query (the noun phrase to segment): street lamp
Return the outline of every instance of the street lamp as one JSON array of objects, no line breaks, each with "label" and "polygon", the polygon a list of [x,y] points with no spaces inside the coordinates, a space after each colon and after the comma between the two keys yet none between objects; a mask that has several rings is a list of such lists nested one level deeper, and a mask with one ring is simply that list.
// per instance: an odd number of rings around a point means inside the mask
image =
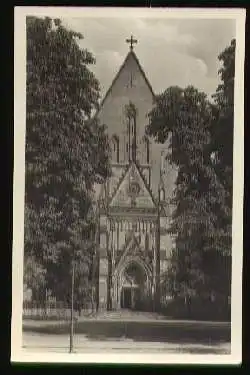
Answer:
[{"label": "street lamp", "polygon": [[73,353],[73,343],[74,325],[74,291],[75,273],[75,261],[73,258],[72,263],[71,282],[71,307],[70,326],[70,344],[69,353]]}]

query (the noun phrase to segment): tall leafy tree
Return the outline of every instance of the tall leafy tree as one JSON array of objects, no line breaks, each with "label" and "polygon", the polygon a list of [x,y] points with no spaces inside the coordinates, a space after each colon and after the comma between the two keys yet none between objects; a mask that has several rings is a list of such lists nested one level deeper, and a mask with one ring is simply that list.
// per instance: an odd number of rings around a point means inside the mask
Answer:
[{"label": "tall leafy tree", "polygon": [[231,293],[231,266],[232,244],[232,206],[233,184],[233,144],[234,122],[234,88],[235,66],[235,54],[236,42],[234,38],[228,47],[223,50],[218,57],[221,64],[219,71],[219,76],[221,81],[217,88],[215,95],[213,96],[215,103],[215,109],[216,113],[210,128],[210,134],[211,140],[210,145],[211,161],[217,177],[223,187],[225,194],[219,211],[218,211],[216,223],[217,229],[217,249],[220,249],[220,257],[217,256],[217,267],[214,268],[214,272],[218,272],[220,276],[217,287],[226,302]]},{"label": "tall leafy tree", "polygon": [[234,62],[235,40],[220,54],[219,58],[222,63],[222,67],[219,72],[222,82],[218,87],[213,104],[209,102],[205,94],[192,87],[184,89],[177,87],[171,87],[156,98],[155,106],[149,115],[150,121],[148,132],[156,141],[164,144],[169,138],[170,152],[168,158],[177,166],[178,174],[173,202],[175,206],[172,224],[170,230],[176,237],[176,247],[173,252],[170,275],[170,288],[173,295],[184,297],[187,301],[191,295],[197,295],[202,298],[222,295],[227,298],[230,293],[230,265],[231,243],[232,166],[233,132],[233,99],[234,77]]},{"label": "tall leafy tree", "polygon": [[154,136],[158,142],[164,143],[169,138],[171,151],[168,157],[178,168],[175,195],[173,202],[175,206],[171,231],[176,237],[176,248],[172,261],[172,269],[176,294],[184,296],[202,292],[205,281],[205,275],[202,268],[202,257],[201,250],[209,246],[211,235],[214,231],[213,202],[208,200],[208,193],[212,190],[216,195],[216,187],[219,188],[218,184],[212,169],[209,165],[208,160],[209,156],[207,150],[210,140],[209,128],[213,114],[213,109],[205,94],[190,86],[185,89],[177,87],[171,87],[156,99],[156,104],[150,115],[150,124],[148,130],[149,134]]},{"label": "tall leafy tree", "polygon": [[83,274],[91,260],[91,254],[94,250],[92,238],[93,221],[89,217],[89,212],[93,198],[93,188],[96,183],[103,183],[109,172],[108,157],[108,143],[104,125],[99,124],[97,120],[91,120],[91,113],[98,107],[99,93],[99,83],[89,68],[96,61],[88,50],[79,48],[78,41],[84,37],[80,34],[66,29],[58,19],[27,17],[27,73],[26,167],[25,220],[25,250],[26,256],[34,257],[46,270],[47,285],[60,298],[68,296],[70,272],[73,253],[76,261],[76,285],[80,279],[87,281]]},{"label": "tall leafy tree", "polygon": [[211,134],[211,139],[210,150],[212,157],[213,166],[217,175],[225,190],[226,194],[226,198],[224,202],[226,209],[226,214],[221,218],[220,227],[224,226],[227,230],[228,238],[224,240],[224,248],[226,253],[230,255],[231,253],[231,232],[232,210],[232,198],[233,176],[233,143],[234,121],[234,87],[235,65],[235,53],[236,41],[233,39],[230,44],[218,57],[221,64],[219,74],[221,81],[213,97],[215,102],[217,112],[210,130]]}]

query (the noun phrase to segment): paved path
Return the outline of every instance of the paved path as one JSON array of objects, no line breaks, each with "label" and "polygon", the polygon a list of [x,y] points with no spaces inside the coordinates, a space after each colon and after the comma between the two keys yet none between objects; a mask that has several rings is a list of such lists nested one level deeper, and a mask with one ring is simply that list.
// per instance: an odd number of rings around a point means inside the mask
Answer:
[{"label": "paved path", "polygon": [[[91,313],[79,316],[76,317],[77,322],[91,322],[95,321],[102,322],[122,322],[141,322],[145,323],[169,326],[192,326],[196,327],[200,326],[205,327],[226,327],[230,328],[230,322],[199,321],[193,320],[180,320],[172,319],[168,317],[155,313],[151,312],[141,312],[122,309],[123,310],[111,311],[101,311],[97,313]],[[54,325],[59,326],[69,324],[69,320],[41,320],[23,319],[23,327],[34,327],[49,326]]]},{"label": "paved path", "polygon": [[[95,318],[90,319],[90,318],[86,319],[83,317],[79,318],[81,319],[77,319],[77,322],[106,322],[104,323],[111,322],[135,322],[149,324],[168,326],[172,326],[185,327],[189,326],[196,327],[209,327],[213,328],[220,327],[230,328],[231,324],[232,323],[226,322],[203,321],[187,320],[179,320],[167,319],[163,320],[159,319],[144,319],[142,318],[138,319],[126,318],[118,319],[110,318],[106,319],[101,317],[97,319]],[[23,320],[23,327],[37,327],[58,326],[56,327],[65,326],[66,324],[70,325],[70,321],[62,320],[63,321],[55,320],[32,320]]]},{"label": "paved path", "polygon": [[78,319],[86,319],[93,320],[91,319],[100,320],[131,320],[135,321],[140,320],[151,320],[149,321],[156,320],[163,320],[167,318],[162,315],[158,314],[159,313],[147,312],[134,311],[123,309],[119,309],[121,310],[107,311],[101,311],[97,313],[91,313],[87,315],[79,317]]},{"label": "paved path", "polygon": [[[230,354],[230,344],[226,343],[214,345],[188,344],[179,344],[159,342],[138,342],[128,339],[123,338],[115,340],[90,340],[84,334],[78,335],[74,335],[74,352],[79,353],[87,352],[106,351],[118,352],[125,351],[141,352],[146,353],[161,352],[175,354],[179,353],[194,354]],[[23,348],[29,352],[62,352],[67,353],[69,346],[69,335],[54,335],[38,334],[25,332],[23,335]]]}]

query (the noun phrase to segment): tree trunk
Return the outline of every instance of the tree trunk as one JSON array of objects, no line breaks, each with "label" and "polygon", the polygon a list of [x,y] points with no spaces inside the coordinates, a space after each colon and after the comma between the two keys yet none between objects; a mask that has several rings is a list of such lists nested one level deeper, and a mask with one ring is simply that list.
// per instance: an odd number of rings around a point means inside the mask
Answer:
[{"label": "tree trunk", "polygon": [[94,288],[92,285],[91,296],[91,306],[92,314],[93,314],[95,310],[94,295]]}]

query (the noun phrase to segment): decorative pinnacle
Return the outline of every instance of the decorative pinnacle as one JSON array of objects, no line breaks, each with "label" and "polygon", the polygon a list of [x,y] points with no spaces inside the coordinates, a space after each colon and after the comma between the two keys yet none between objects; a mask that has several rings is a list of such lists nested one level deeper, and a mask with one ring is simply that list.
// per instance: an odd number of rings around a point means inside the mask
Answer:
[{"label": "decorative pinnacle", "polygon": [[126,43],[129,43],[130,45],[130,49],[132,52],[133,48],[133,45],[137,43],[138,41],[135,39],[134,38],[132,34],[131,37],[128,39],[126,39]]}]

